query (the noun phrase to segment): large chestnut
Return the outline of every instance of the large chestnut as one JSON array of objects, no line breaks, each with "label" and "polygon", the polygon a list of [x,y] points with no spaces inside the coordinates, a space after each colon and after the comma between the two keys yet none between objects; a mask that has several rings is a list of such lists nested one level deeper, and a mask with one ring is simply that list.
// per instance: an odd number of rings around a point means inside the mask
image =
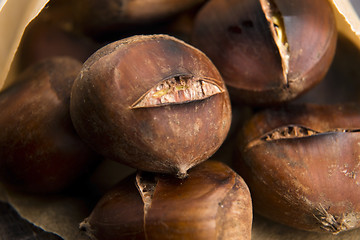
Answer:
[{"label": "large chestnut", "polygon": [[0,172],[1,180],[22,190],[45,193],[61,191],[73,184],[75,180],[80,179],[96,163],[99,158],[78,136],[72,124],[69,111],[71,85],[82,67],[81,63],[73,59],[64,57],[44,60],[33,65],[24,72],[18,76],[17,83],[0,92]]},{"label": "large chestnut", "polygon": [[105,194],[97,204],[90,216],[79,225],[93,240],[142,239],[179,239],[198,240],[225,239],[230,240],[234,239],[241,240],[251,240],[252,212],[252,205],[249,191],[243,179],[223,163],[209,160],[189,170],[189,176],[185,179],[174,178],[173,176],[140,172],[122,181],[109,192]]},{"label": "large chestnut", "polygon": [[262,215],[281,223],[303,230],[336,233],[353,229],[360,226],[360,182],[358,178],[360,171],[360,109],[358,105],[296,105],[275,109],[269,109],[259,112],[245,125],[240,135],[234,167],[246,181],[251,191],[255,211]]},{"label": "large chestnut", "polygon": [[310,0],[300,1],[278,0],[211,0],[202,8],[196,17],[192,40],[193,45],[205,52],[218,68],[223,76],[233,100],[255,105],[268,105],[291,100],[318,83],[325,75],[332,61],[336,47],[337,33],[334,15],[328,0],[320,0],[314,1]]},{"label": "large chestnut", "polygon": [[70,108],[72,120],[80,136],[95,150],[108,158],[141,170],[176,174],[180,177],[185,177],[188,169],[197,164],[206,160],[220,147],[227,135],[231,121],[231,106],[227,90],[219,73],[212,63],[202,52],[183,42],[167,35],[133,36],[110,44],[99,50],[86,61],[81,72],[75,81],[72,91]]}]

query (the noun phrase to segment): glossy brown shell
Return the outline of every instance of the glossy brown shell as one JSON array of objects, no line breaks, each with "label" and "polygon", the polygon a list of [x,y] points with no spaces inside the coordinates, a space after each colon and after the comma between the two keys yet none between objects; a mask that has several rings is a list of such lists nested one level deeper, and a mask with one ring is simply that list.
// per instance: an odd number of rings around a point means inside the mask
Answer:
[{"label": "glossy brown shell", "polygon": [[233,171],[223,163],[214,161],[207,161],[190,170],[188,178],[180,180],[171,176],[161,175],[152,175],[148,173],[140,173],[132,175],[120,183],[100,200],[89,217],[81,223],[81,228],[93,239],[101,240],[130,239],[192,239],[197,240],[226,239],[251,240],[252,208],[250,194],[245,182]]},{"label": "glossy brown shell", "polygon": [[70,93],[73,82],[81,69],[81,63],[70,58],[53,58],[44,60],[30,67],[18,77],[16,85],[11,86],[0,93],[0,176],[4,181],[27,191],[47,193],[60,191],[74,183],[74,181],[82,177],[84,172],[88,171],[99,158],[78,136],[72,124],[69,111]]},{"label": "glossy brown shell", "polygon": [[149,0],[145,1],[141,0],[104,0],[100,1],[96,0],[81,0],[70,6],[76,10],[76,18],[80,27],[86,32],[93,35],[108,34],[113,34],[118,31],[124,31],[124,29],[134,28],[144,26],[177,16],[180,13],[202,4],[206,0]]},{"label": "glossy brown shell", "polygon": [[[231,123],[231,109],[229,97],[227,91],[220,75],[212,63],[203,53],[179,40],[165,35],[152,35],[148,36],[136,36],[109,44],[95,53],[84,65],[83,69],[74,84],[71,101],[71,116],[76,129],[82,138],[100,153],[109,158],[142,170],[177,174],[183,178],[186,174],[187,169],[209,158],[220,146],[226,137]],[[182,79],[183,75],[191,80],[211,79],[211,84],[221,92],[198,100],[182,101],[180,97],[176,102],[155,105],[149,101],[144,103],[148,106],[136,107],[151,90],[170,79]]]},{"label": "glossy brown shell", "polygon": [[279,222],[299,229],[312,231],[337,233],[360,227],[360,181],[358,177],[360,170],[360,134],[359,107],[355,105],[337,105],[333,106],[303,105],[276,109],[269,109],[258,113],[244,126],[244,130],[240,135],[235,162],[235,168],[245,180],[249,186],[252,196],[255,211],[269,218]]},{"label": "glossy brown shell", "polygon": [[[245,0],[241,1],[233,0],[211,0],[200,10],[195,21],[192,42],[195,46],[204,51],[219,69],[229,89],[232,99],[254,105],[265,105],[283,102],[293,99],[319,82],[325,75],[332,61],[335,51],[337,36],[335,18],[328,0],[310,1],[266,0]],[[272,25],[281,31],[286,38],[289,51],[287,55],[289,56],[287,69],[285,72],[284,63],[285,57],[280,54],[279,46],[276,42],[271,27]],[[271,21],[272,16],[263,9],[269,5],[273,6],[277,12],[275,16],[283,23],[279,25]]]}]

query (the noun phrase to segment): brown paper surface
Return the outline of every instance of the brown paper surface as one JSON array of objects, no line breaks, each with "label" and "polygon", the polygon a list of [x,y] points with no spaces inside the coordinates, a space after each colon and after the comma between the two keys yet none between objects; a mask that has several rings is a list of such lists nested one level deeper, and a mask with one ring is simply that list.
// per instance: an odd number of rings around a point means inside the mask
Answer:
[{"label": "brown paper surface", "polygon": [[359,44],[360,43],[359,39],[360,31],[360,1],[356,0],[333,0],[333,3],[335,8],[335,12],[337,12],[338,16],[338,18],[339,30],[344,33],[349,37]]},{"label": "brown paper surface", "polygon": [[3,5],[1,9],[0,16],[0,83],[0,90],[3,86],[10,67],[11,63],[20,41],[25,28],[30,21],[38,14],[48,1],[49,0],[4,0],[0,6]]},{"label": "brown paper surface", "polygon": [[86,199],[67,196],[63,195],[49,196],[38,196],[29,194],[21,193],[7,189],[4,186],[0,185],[3,191],[0,195],[0,200],[5,201],[10,203],[15,210],[19,213],[21,217],[48,232],[54,233],[66,240],[83,240],[88,239],[83,235],[82,235],[78,229],[79,224],[89,212],[88,204],[87,204]]}]

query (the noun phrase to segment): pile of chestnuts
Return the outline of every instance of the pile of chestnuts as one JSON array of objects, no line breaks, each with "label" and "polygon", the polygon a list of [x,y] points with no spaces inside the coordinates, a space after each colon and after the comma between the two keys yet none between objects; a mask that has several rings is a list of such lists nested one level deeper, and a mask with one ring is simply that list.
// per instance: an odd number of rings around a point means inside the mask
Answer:
[{"label": "pile of chestnuts", "polygon": [[15,58],[13,80],[0,94],[0,181],[10,188],[33,193],[54,194],[84,185],[104,159],[129,166],[137,171],[110,187],[104,195],[99,195],[88,217],[81,222],[79,231],[94,240],[137,239],[198,239],[251,240],[254,212],[279,223],[301,230],[336,234],[360,227],[360,109],[357,102],[321,105],[295,102],[324,79],[333,61],[337,47],[338,34],[334,13],[328,0],[306,1],[272,0],[150,0],[87,0],[69,1],[51,0],[48,5],[26,29]]}]

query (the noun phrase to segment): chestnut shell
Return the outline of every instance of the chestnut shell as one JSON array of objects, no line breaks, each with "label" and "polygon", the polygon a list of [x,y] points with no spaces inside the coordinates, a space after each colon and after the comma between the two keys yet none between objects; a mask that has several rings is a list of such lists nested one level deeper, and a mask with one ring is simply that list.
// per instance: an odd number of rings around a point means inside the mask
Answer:
[{"label": "chestnut shell", "polygon": [[246,124],[240,134],[234,161],[235,169],[245,180],[251,191],[254,207],[254,211],[273,220],[299,229],[320,232],[329,232],[334,234],[360,227],[360,182],[357,177],[360,171],[360,163],[359,159],[360,149],[360,108],[354,104],[342,105],[312,105],[296,105],[274,109],[269,109],[259,112]]},{"label": "chestnut shell", "polygon": [[[209,158],[220,146],[226,138],[231,122],[231,108],[229,96],[220,74],[208,58],[198,50],[183,42],[167,35],[151,35],[147,36],[135,36],[112,43],[99,50],[86,61],[81,72],[75,81],[72,91],[70,109],[73,122],[76,129],[81,137],[98,152],[111,159],[141,170],[177,174],[181,177],[185,177],[187,169]],[[184,96],[181,85],[175,84],[175,93],[167,99],[155,102],[148,100],[164,93],[156,87],[167,85],[167,81],[183,81],[183,77],[190,84],[184,89],[196,92],[190,85],[194,82],[200,82],[219,91],[215,94],[207,96],[201,99],[193,100]],[[207,84],[205,79],[212,79]]]},{"label": "chestnut shell", "polygon": [[65,56],[74,58],[83,63],[93,53],[101,46],[83,35],[67,29],[57,22],[55,23],[49,20],[41,14],[29,24],[23,34],[16,56],[19,62],[19,71],[23,71],[35,62],[54,57],[61,57]]},{"label": "chestnut shell", "polygon": [[90,215],[79,225],[92,239],[102,240],[129,239],[193,239],[199,240],[204,239],[235,239],[240,240],[251,239],[252,213],[252,207],[250,193],[243,179],[226,165],[220,162],[209,160],[189,170],[189,176],[185,179],[177,179],[172,176],[140,172],[125,179],[102,197]]},{"label": "chestnut shell", "polygon": [[99,36],[103,34],[113,34],[117,32],[147,26],[162,21],[168,20],[176,16],[185,11],[198,6],[205,2],[205,0],[149,0],[145,1],[141,0],[80,0],[70,6],[76,9],[76,20],[80,28],[88,34],[95,36]]},{"label": "chestnut shell", "polygon": [[99,156],[92,151],[78,136],[72,124],[69,111],[70,93],[73,82],[81,69],[81,63],[71,58],[62,57],[43,60],[31,66],[17,78],[16,84],[9,87],[0,93],[0,172],[1,180],[22,190],[42,193],[57,192],[63,190],[78,180],[100,160]]},{"label": "chestnut shell", "polygon": [[[233,0],[211,0],[201,9],[196,18],[192,39],[192,44],[202,50],[215,64],[223,76],[233,100],[253,105],[266,105],[279,103],[293,99],[309,89],[322,80],[330,66],[335,53],[337,34],[335,18],[328,0],[313,1],[309,0],[301,1],[275,0],[245,0],[241,1]],[[286,43],[288,47],[288,54],[281,54],[280,48],[285,48]],[[276,40],[275,34],[283,37],[283,43],[279,44]],[[273,12],[265,10],[269,5]]]}]

